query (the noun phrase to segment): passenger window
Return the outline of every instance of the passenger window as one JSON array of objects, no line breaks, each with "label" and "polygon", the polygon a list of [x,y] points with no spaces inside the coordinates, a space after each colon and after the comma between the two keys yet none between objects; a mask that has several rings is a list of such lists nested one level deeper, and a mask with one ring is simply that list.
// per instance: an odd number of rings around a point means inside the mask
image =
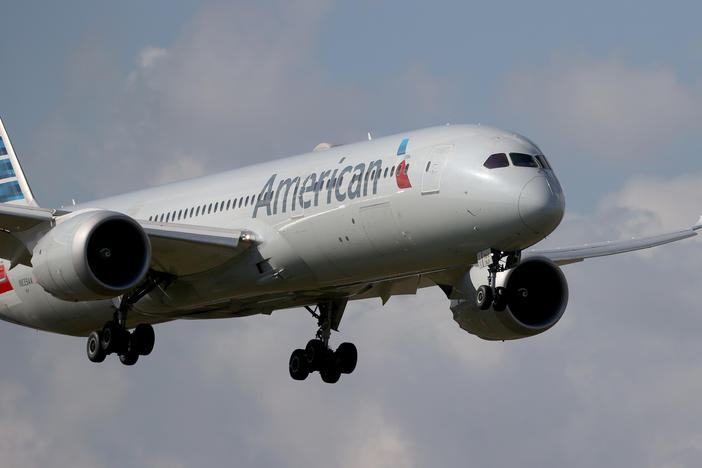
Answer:
[{"label": "passenger window", "polygon": [[193,213],[195,209],[193,206],[190,210],[189,217],[192,217],[193,215]]},{"label": "passenger window", "polygon": [[245,199],[244,206],[248,206],[249,200],[249,196],[247,195]]},{"label": "passenger window", "polygon": [[505,153],[499,153],[489,156],[483,165],[488,169],[492,169],[504,167],[508,167],[509,163],[507,157]]},{"label": "passenger window", "polygon": [[180,220],[182,215],[182,210],[179,210],[178,215],[178,220]]},{"label": "passenger window", "polygon": [[211,203],[210,202],[207,213],[210,214],[212,212],[213,204]]},{"label": "passenger window", "polygon": [[388,168],[386,167],[384,171],[384,173],[383,177],[386,178],[388,174]]},{"label": "passenger window", "polygon": [[244,200],[242,196],[239,200],[239,205],[238,205],[240,209],[242,206],[243,200]]},{"label": "passenger window", "polygon": [[394,175],[395,167],[396,166],[392,166],[390,173],[390,177],[392,177]]},{"label": "passenger window", "polygon": [[510,153],[510,157],[514,166],[523,167],[538,167],[537,163],[533,156],[527,154],[519,153]]},{"label": "passenger window", "polygon": [[404,168],[404,174],[407,174],[410,166],[407,162]]},{"label": "passenger window", "polygon": [[231,200],[227,200],[226,209],[227,210],[231,209],[230,208]]},{"label": "passenger window", "polygon": [[428,172],[431,164],[431,161],[428,161],[425,169],[425,172]]},{"label": "passenger window", "polygon": [[170,213],[168,213],[166,217],[166,222],[169,222],[170,217]]},{"label": "passenger window", "polygon": [[212,210],[216,213],[218,209],[219,202],[216,202],[214,205],[214,209]]}]

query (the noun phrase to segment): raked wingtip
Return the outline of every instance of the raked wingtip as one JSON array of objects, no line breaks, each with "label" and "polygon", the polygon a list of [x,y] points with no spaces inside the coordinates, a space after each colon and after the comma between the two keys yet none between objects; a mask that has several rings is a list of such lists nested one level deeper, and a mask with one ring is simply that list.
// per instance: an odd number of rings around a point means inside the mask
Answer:
[{"label": "raked wingtip", "polygon": [[690,228],[693,230],[697,230],[702,228],[702,216],[700,216],[700,217],[696,223]]}]

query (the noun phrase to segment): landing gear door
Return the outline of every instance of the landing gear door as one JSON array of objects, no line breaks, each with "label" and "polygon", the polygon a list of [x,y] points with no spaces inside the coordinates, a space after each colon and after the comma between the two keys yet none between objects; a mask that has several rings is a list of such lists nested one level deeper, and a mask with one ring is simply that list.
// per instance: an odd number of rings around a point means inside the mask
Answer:
[{"label": "landing gear door", "polygon": [[433,148],[429,151],[422,178],[422,194],[438,193],[440,190],[441,179],[447,162],[448,156],[453,148],[453,145],[441,145]]}]

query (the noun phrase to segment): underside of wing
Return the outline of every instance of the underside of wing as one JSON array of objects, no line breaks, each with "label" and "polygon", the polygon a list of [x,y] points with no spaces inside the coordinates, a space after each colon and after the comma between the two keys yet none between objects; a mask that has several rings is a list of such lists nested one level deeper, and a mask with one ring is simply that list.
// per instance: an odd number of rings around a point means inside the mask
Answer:
[{"label": "underside of wing", "polygon": [[587,258],[606,256],[654,247],[684,239],[697,235],[696,231],[702,228],[702,215],[697,223],[689,228],[672,232],[665,233],[653,236],[616,241],[609,241],[570,247],[566,247],[547,250],[532,250],[524,252],[523,257],[539,256],[546,257],[558,264],[563,265],[582,261]]}]

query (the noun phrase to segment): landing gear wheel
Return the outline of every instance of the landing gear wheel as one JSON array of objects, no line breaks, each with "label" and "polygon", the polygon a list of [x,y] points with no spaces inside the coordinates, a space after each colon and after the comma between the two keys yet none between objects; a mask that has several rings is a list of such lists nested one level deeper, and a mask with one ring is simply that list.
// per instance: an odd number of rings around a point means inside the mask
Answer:
[{"label": "landing gear wheel", "polygon": [[495,292],[496,292],[493,302],[493,306],[494,310],[500,312],[505,310],[508,302],[507,292],[506,288],[502,287],[498,287]]},{"label": "landing gear wheel", "polygon": [[481,310],[487,310],[493,302],[493,295],[492,290],[489,286],[485,285],[481,285],[476,292],[476,303],[477,307]]},{"label": "landing gear wheel", "polygon": [[311,339],[307,344],[305,351],[308,369],[311,373],[311,371],[319,370],[322,366],[326,352],[326,348],[324,344],[321,340],[317,339]]},{"label": "landing gear wheel", "polygon": [[135,352],[131,352],[126,354],[121,354],[120,353],[119,358],[122,364],[128,366],[134,365],[137,361],[139,356],[139,354]]},{"label": "landing gear wheel", "polygon": [[119,354],[120,361],[125,365],[129,366],[134,365],[137,361],[139,357],[139,353],[138,344],[136,338],[134,334],[129,334],[126,340],[126,344],[124,352]]},{"label": "landing gear wheel", "polygon": [[100,332],[94,331],[89,334],[87,342],[87,352],[89,360],[93,362],[98,363],[103,362],[106,356],[106,354],[102,346]]},{"label": "landing gear wheel", "polygon": [[149,324],[139,324],[135,329],[132,336],[135,342],[135,346],[139,354],[144,356],[149,355],[152,351],[154,346],[155,338],[153,327]]},{"label": "landing gear wheel", "polygon": [[120,348],[120,336],[123,331],[119,324],[113,321],[110,321],[105,324],[101,333],[100,332],[101,340],[101,346],[106,355],[119,350]]},{"label": "landing gear wheel", "polygon": [[357,350],[354,344],[347,342],[340,344],[335,353],[336,363],[341,373],[348,374],[353,372],[357,363]]},{"label": "landing gear wheel", "polygon": [[321,378],[324,382],[332,384],[337,382],[341,375],[341,371],[337,363],[336,359],[329,359],[324,366],[320,371]]},{"label": "landing gear wheel", "polygon": [[296,380],[305,380],[309,374],[309,371],[307,365],[307,358],[304,350],[300,349],[296,349],[292,354],[289,361],[289,371],[292,378]]}]

